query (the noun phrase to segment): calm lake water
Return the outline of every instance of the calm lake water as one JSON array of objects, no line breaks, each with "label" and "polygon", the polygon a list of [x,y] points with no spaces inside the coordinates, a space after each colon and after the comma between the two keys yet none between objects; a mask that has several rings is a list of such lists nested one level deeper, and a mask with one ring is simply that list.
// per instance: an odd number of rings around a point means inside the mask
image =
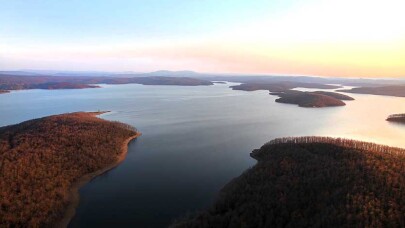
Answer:
[{"label": "calm lake water", "polygon": [[249,153],[271,139],[284,136],[322,135],[351,138],[401,147],[405,147],[405,125],[390,123],[384,120],[391,113],[405,113],[405,98],[350,94],[357,100],[346,102],[348,106],[319,109],[303,108],[293,105],[275,103],[276,96],[270,96],[267,91],[246,92],[242,91],[234,91],[228,88],[230,84],[217,84],[213,86],[184,87],[178,86],[147,86],[131,84],[132,85],[105,85],[100,89],[66,90],[32,90],[20,91],[0,95],[0,126],[8,125],[35,118],[68,112],[83,111],[112,110],[101,118],[122,121],[136,127],[144,134],[130,143],[127,158],[121,165],[106,174],[96,178],[80,190],[81,200],[75,217],[69,227],[108,226],[147,227],[165,227],[175,218],[190,212],[205,208],[211,204],[219,191],[225,184],[248,168],[254,165],[255,161],[249,157]]}]

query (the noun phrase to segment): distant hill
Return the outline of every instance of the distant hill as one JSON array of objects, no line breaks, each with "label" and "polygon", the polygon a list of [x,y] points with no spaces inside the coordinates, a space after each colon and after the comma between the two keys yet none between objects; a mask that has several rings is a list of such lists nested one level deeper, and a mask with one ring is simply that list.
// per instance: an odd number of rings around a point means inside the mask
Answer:
[{"label": "distant hill", "polygon": [[162,70],[150,72],[136,72],[132,71],[120,72],[115,72],[93,71],[69,71],[47,70],[34,70],[27,69],[19,71],[0,71],[0,75],[9,75],[32,76],[74,76],[97,77],[101,76],[106,77],[143,77],[154,76],[177,77],[187,77],[205,75],[203,74],[192,71],[176,71]]},{"label": "distant hill", "polygon": [[34,76],[86,76],[84,77],[91,76],[110,76],[116,74],[111,72],[93,71],[68,71],[48,70],[38,70],[24,69],[26,70],[16,71],[0,71],[0,75],[13,75]]},{"label": "distant hill", "polygon": [[405,227],[405,150],[369,143],[344,139],[337,139],[325,137],[300,137],[298,138],[283,138],[272,141],[253,151],[251,155],[258,163],[225,186],[213,206],[202,212],[178,220],[170,227],[175,228],[197,227],[201,228],[216,227],[220,228],[237,227],[256,228],[279,227]]},{"label": "distant hill", "polygon": [[43,74],[40,74],[32,72],[26,71],[0,71],[0,75],[7,75],[24,76],[40,76]]},{"label": "distant hill", "polygon": [[188,70],[182,71],[175,71],[163,70],[159,70],[161,71],[156,71],[148,73],[143,73],[144,76],[171,76],[180,77],[184,77],[197,76],[202,74],[192,71],[186,71]]}]

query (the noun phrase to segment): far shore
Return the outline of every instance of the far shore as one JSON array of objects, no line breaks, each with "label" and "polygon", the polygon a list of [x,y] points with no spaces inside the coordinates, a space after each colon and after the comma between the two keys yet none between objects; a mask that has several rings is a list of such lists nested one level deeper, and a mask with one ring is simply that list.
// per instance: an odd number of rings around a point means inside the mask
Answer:
[{"label": "far shore", "polygon": [[100,116],[101,115],[106,113],[110,113],[112,111],[96,111],[92,112],[86,112],[96,117]]},{"label": "far shore", "polygon": [[[135,134],[124,141],[122,145],[121,154],[117,157],[117,161],[110,165],[104,168],[94,172],[86,175],[80,178],[73,184],[69,190],[69,200],[70,202],[66,210],[65,214],[61,220],[57,225],[57,227],[67,227],[74,216],[76,211],[77,206],[78,206],[80,201],[80,197],[79,190],[85,185],[89,182],[96,177],[101,175],[105,173],[118,166],[122,162],[124,161],[128,152],[128,145],[130,141],[140,136],[141,135],[140,131]],[[107,112],[95,112],[94,115],[99,115]]]}]

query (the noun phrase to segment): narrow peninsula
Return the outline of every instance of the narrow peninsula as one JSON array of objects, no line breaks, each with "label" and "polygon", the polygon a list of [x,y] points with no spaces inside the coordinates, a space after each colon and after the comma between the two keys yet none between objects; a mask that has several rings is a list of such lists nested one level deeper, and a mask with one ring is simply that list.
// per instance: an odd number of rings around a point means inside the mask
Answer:
[{"label": "narrow peninsula", "polygon": [[314,83],[294,82],[287,81],[285,82],[263,83],[251,82],[243,83],[239,85],[232,86],[230,87],[234,90],[252,91],[263,90],[268,90],[272,92],[283,92],[287,90],[289,90],[300,87],[305,88],[326,89],[334,89],[341,88],[340,86],[330,85],[318,83]]},{"label": "narrow peninsula", "polygon": [[131,84],[154,85],[166,85],[189,86],[208,86],[214,84],[210,81],[202,79],[183,77],[147,76],[149,77],[102,77],[80,76],[33,76],[11,75],[0,75],[0,90],[16,90],[39,89],[73,89],[96,88],[100,88],[96,84]]},{"label": "narrow peninsula", "polygon": [[394,114],[389,116],[386,120],[392,122],[396,122],[405,124],[405,113],[401,113],[403,114]]},{"label": "narrow peninsula", "polygon": [[61,82],[50,82],[48,83],[44,83],[32,85],[29,87],[26,88],[29,89],[44,89],[49,90],[68,89],[76,89],[95,88],[100,88],[100,86],[95,85],[83,84],[79,83]]},{"label": "narrow peninsula", "polygon": [[253,227],[257,228],[274,227],[405,227],[405,149],[395,148],[376,144],[345,139],[322,137],[301,137],[297,138],[283,138],[274,140],[255,150],[250,155],[259,162],[251,168],[225,186],[214,205],[207,210],[191,216],[176,221],[172,226],[177,228],[194,227]]},{"label": "narrow peninsula", "polygon": [[304,92],[292,89],[300,87],[305,88],[328,89],[336,89],[341,87],[339,86],[322,84],[318,83],[290,82],[276,82],[272,83],[244,83],[240,85],[232,86],[230,87],[234,90],[252,91],[263,90],[268,90],[271,95],[276,95],[280,97],[274,101],[279,103],[296,104],[300,107],[315,107],[319,108],[324,107],[329,107],[342,106],[347,105],[341,100],[354,100],[354,98],[343,94],[332,92],[321,91],[309,92]]},{"label": "narrow peninsula", "polygon": [[388,85],[390,86],[386,86],[366,87],[359,87],[353,88],[349,90],[339,90],[337,91],[349,93],[368,94],[375,95],[390,96],[401,97],[405,97],[405,85]]},{"label": "narrow peninsula", "polygon": [[95,117],[104,112],[79,112],[52,116],[26,121],[21,123],[0,128],[0,227],[41,227],[66,226],[70,219],[74,215],[75,207],[78,203],[78,189],[94,177],[112,168],[124,159],[127,151],[127,142],[141,134],[133,127],[122,123],[108,121]]}]

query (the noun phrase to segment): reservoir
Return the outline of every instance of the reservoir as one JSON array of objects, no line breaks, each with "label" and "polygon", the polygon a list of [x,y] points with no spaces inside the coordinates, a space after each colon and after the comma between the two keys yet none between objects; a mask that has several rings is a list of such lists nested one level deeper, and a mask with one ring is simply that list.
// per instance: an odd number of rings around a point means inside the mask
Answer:
[{"label": "reservoir", "polygon": [[248,154],[273,138],[288,136],[323,136],[344,137],[400,147],[405,147],[405,125],[384,121],[388,115],[396,113],[405,113],[405,98],[372,95],[350,94],[356,100],[345,102],[347,106],[326,108],[301,108],[295,105],[281,104],[273,101],[278,97],[269,95],[267,91],[248,92],[231,90],[229,86],[234,84],[229,83],[210,86],[148,86],[132,84],[124,85],[104,85],[99,89],[65,90],[23,90],[0,95],[0,126],[18,123],[30,119],[67,112],[109,110],[102,118],[124,122],[137,128],[143,135],[130,143],[126,160],[113,170],[94,179],[80,190],[80,204],[69,227],[82,227],[93,226],[106,227],[111,226],[134,227],[165,227],[178,217],[203,209],[211,204],[222,187],[231,180],[256,163]]}]

